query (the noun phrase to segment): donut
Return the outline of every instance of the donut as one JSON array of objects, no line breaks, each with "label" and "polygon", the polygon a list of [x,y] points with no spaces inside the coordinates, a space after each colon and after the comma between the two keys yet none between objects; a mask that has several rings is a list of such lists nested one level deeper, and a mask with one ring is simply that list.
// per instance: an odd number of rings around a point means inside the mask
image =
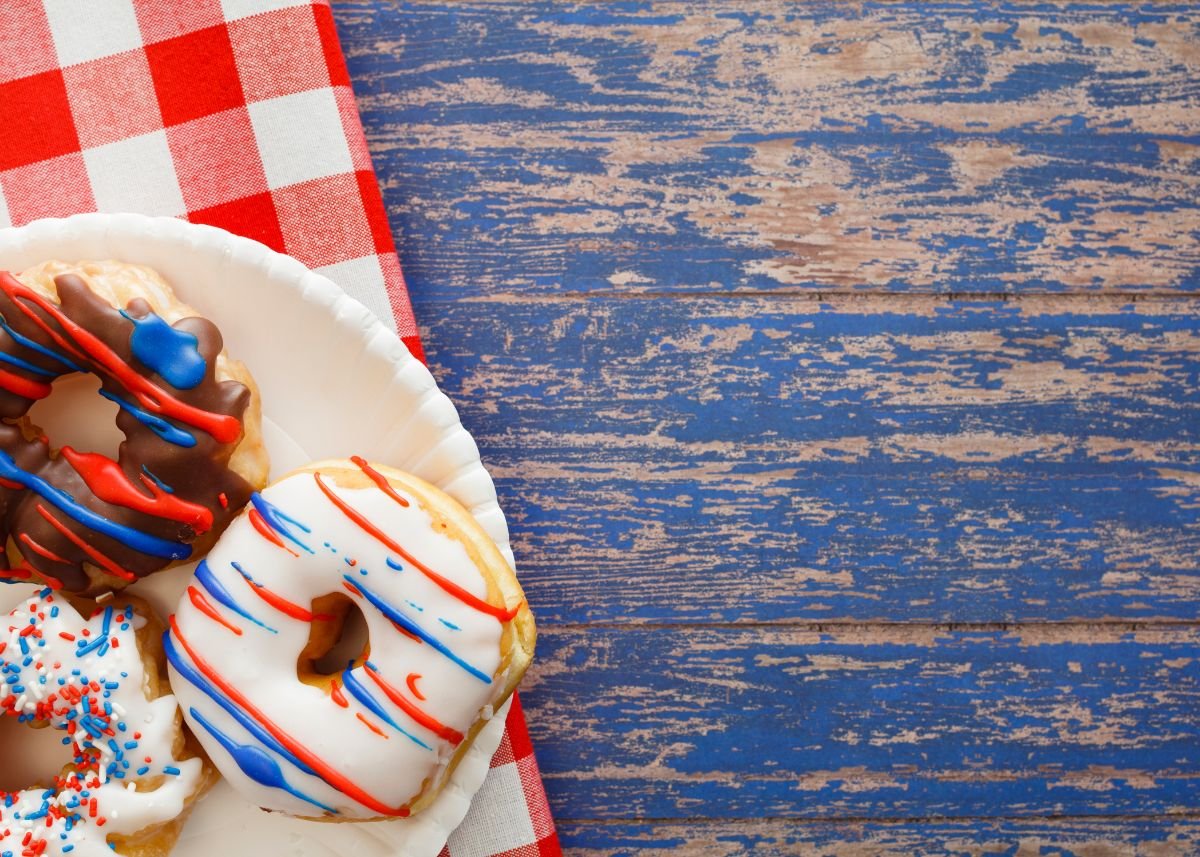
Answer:
[{"label": "donut", "polygon": [[[0,577],[9,581],[36,577],[52,588],[92,595],[119,589],[147,575],[204,552],[267,477],[267,459],[261,436],[258,391],[247,370],[224,354],[222,336],[215,325],[178,300],[161,277],[149,269],[117,262],[68,264],[51,261],[19,275],[0,273],[0,538],[8,545],[0,562]],[[58,449],[27,415],[34,402],[52,395],[54,380],[78,372],[92,373],[100,379],[99,395],[118,406],[117,426],[125,436],[116,460],[65,445]]]},{"label": "donut", "polygon": [[[357,821],[404,817],[424,809],[436,796],[484,724],[513,691],[532,658],[535,624],[514,573],[496,546],[464,508],[437,488],[411,475],[355,458],[314,463],[291,473],[255,496],[200,565],[178,606],[165,641],[171,679],[187,723],[228,782],[249,801],[265,809],[325,821]],[[361,611],[369,637],[363,650],[334,666],[321,668],[352,610]]]},{"label": "donut", "polygon": [[162,656],[161,625],[142,601],[120,595],[101,607],[78,605],[45,587],[10,611],[0,633],[0,671],[4,676],[0,713],[36,728],[53,728],[64,732],[64,766],[54,781],[0,794],[0,853],[12,855],[66,855],[70,857],[111,857],[111,853],[141,857],[166,854],[174,844],[190,806],[216,779],[215,772],[186,739],[175,698],[170,695]]}]

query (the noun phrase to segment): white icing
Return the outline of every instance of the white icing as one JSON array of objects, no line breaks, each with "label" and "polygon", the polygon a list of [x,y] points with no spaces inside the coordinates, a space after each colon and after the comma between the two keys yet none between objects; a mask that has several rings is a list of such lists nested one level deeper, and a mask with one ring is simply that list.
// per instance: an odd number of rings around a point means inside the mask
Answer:
[{"label": "white icing", "polygon": [[[350,674],[393,724],[344,686],[341,691],[347,705],[343,708],[325,691],[299,682],[295,664],[309,637],[310,623],[289,616],[262,599],[234,563],[266,590],[308,610],[314,599],[331,593],[349,594],[343,582],[348,575],[360,590],[352,599],[365,615],[370,643],[370,662],[386,683],[410,704],[445,726],[464,734],[501,693],[501,620],[455,597],[353,521],[325,496],[312,473],[297,473],[267,488],[261,496],[295,523],[283,523],[312,553],[283,537],[289,551],[273,543],[252,525],[250,507],[228,528],[205,562],[219,589],[270,631],[222,603],[200,574],[191,584],[240,636],[199,608],[187,593],[180,602],[170,642],[178,661],[196,669],[196,655],[248,704],[235,706],[257,724],[272,723],[275,730],[318,757],[336,776],[308,774],[288,754],[257,735],[172,664],[172,683],[191,727],[231,785],[257,806],[307,817],[324,815],[323,806],[350,820],[383,816],[380,805],[398,815],[428,781],[441,776],[457,745],[389,699],[364,665]],[[327,488],[421,562],[483,602],[488,584],[461,543],[436,530],[432,518],[414,497],[406,508],[376,487],[344,488],[324,476]],[[225,745],[252,746],[276,765],[286,787],[247,774]],[[430,643],[418,643],[402,632],[364,596],[368,591],[484,677],[480,679]],[[342,777],[370,797],[366,802],[329,781]],[[414,682],[424,701],[411,692],[407,680],[411,673],[421,676]],[[228,701],[231,695],[217,688],[216,694]],[[224,743],[204,723],[223,735]]]},{"label": "white icing", "polygon": [[[172,749],[177,733],[175,696],[147,700],[148,682],[134,632],[145,623],[139,616],[109,607],[87,620],[47,589],[21,602],[0,627],[4,684],[0,704],[7,716],[37,717],[57,729],[74,730],[69,747],[63,746],[64,765],[75,760],[79,771],[56,789],[32,788],[0,797],[0,854],[38,854],[74,857],[112,857],[106,836],[113,834],[129,835],[175,818],[183,811],[187,798],[200,786],[203,774],[200,759],[176,760]],[[103,635],[106,612],[110,614],[106,645],[89,646]],[[73,694],[76,689],[95,702],[95,707]],[[91,731],[79,725],[86,714]],[[93,650],[79,655],[81,642]],[[90,759],[79,764],[81,754],[88,754]],[[22,637],[22,629],[34,627],[33,631]],[[137,783],[148,791],[136,791]]]}]

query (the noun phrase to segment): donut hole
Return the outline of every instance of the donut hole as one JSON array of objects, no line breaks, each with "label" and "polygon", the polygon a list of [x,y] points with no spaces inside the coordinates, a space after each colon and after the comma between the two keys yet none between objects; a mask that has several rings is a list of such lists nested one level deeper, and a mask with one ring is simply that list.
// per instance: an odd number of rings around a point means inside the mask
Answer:
[{"label": "donut hole", "polygon": [[70,760],[70,750],[61,745],[65,732],[48,727],[35,728],[32,724],[20,722],[14,715],[2,715],[0,721],[0,792],[21,790],[36,786],[48,786]]},{"label": "donut hole", "polygon": [[370,656],[369,635],[366,619],[358,605],[347,596],[335,593],[315,599],[311,609],[314,614],[331,616],[331,619],[315,620],[310,624],[309,639],[297,662],[297,675],[302,682],[319,687],[327,687],[330,677],[339,675],[349,664],[360,665]]},{"label": "donut hole", "polygon": [[124,437],[116,422],[120,409],[116,403],[100,395],[101,381],[96,375],[81,373],[74,373],[61,377],[53,382],[51,395],[34,403],[27,414],[28,420],[46,435],[52,448],[60,448],[68,445],[80,452],[98,453],[115,460]]}]

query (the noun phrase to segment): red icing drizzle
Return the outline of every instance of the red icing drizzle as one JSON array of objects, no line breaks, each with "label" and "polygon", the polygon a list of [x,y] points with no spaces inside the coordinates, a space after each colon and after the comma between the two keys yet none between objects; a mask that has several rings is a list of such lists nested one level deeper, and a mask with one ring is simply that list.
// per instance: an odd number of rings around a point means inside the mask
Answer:
[{"label": "red icing drizzle", "polygon": [[418,689],[416,683],[422,676],[411,672],[406,679],[407,686],[411,693],[419,700],[423,701],[427,699]]},{"label": "red icing drizzle", "polygon": [[462,733],[442,723],[413,704],[401,695],[399,691],[380,676],[377,671],[368,665],[367,672],[388,698],[416,722],[456,746],[461,743],[464,737]]},{"label": "red icing drizzle", "polygon": [[[391,622],[394,629],[417,644],[423,645],[424,641],[410,631],[404,628],[397,623]],[[357,593],[361,596],[361,592]]]},{"label": "red icing drizzle", "polygon": [[25,567],[21,566],[9,569],[0,569],[0,578],[8,579],[25,580],[31,579],[32,575],[31,571]]},{"label": "red icing drizzle", "polygon": [[494,617],[503,622],[512,621],[520,608],[508,609],[497,607],[477,597],[423,564],[333,492],[322,480],[320,473],[314,473],[314,477],[321,490],[334,505],[363,530],[400,556],[449,594],[475,610]]},{"label": "red icing drizzle", "polygon": [[238,627],[232,624],[221,615],[202,592],[189,584],[187,591],[189,598],[194,606],[207,616],[239,636],[243,636],[243,631]]},{"label": "red icing drizzle", "polygon": [[142,473],[141,480],[153,496],[148,496],[130,481],[118,463],[102,455],[78,452],[69,446],[64,446],[60,453],[79,474],[92,492],[103,501],[135,510],[152,516],[188,524],[197,535],[207,532],[213,525],[213,514],[209,509],[177,497],[165,491]]},{"label": "red icing drizzle", "polygon": [[61,534],[87,554],[98,565],[121,579],[131,582],[137,580],[136,575],[122,568],[111,559],[85,542],[77,535],[64,525],[39,503],[36,508],[40,515],[55,527]]},{"label": "red icing drizzle", "polygon": [[409,808],[405,805],[390,807],[370,795],[317,756],[273,722],[247,698],[218,674],[190,645],[181,633],[174,615],[169,620],[174,637],[187,653],[197,669],[236,704],[253,717],[277,740],[333,787],[382,816],[405,817],[409,816]]},{"label": "red icing drizzle", "polygon": [[348,708],[349,704],[339,685],[335,678],[332,683],[331,690],[331,697],[335,703],[344,708]]},{"label": "red icing drizzle", "polygon": [[52,391],[51,385],[43,382],[34,381],[4,370],[0,370],[0,388],[23,398],[37,400],[49,396]]},{"label": "red icing drizzle", "polygon": [[248,513],[249,520],[257,532],[270,542],[287,551],[295,557],[300,555],[292,550],[284,543],[276,532],[267,523],[256,509],[251,508]]},{"label": "red icing drizzle", "polygon": [[20,541],[36,553],[45,558],[57,563],[69,564],[69,561],[60,556],[37,542],[25,532],[21,532],[18,537]]},{"label": "red icing drizzle", "polygon": [[388,739],[388,736],[378,727],[372,723],[361,713],[357,713],[356,716],[359,720],[374,732],[381,737]]},{"label": "red icing drizzle", "polygon": [[404,507],[410,507],[409,501],[397,493],[385,477],[372,467],[369,463],[359,456],[352,456],[350,460],[356,465],[388,496]]},{"label": "red icing drizzle", "polygon": [[[395,622],[391,622],[392,627],[399,633],[418,644],[424,644],[424,641],[411,632]],[[363,593],[355,586],[348,581],[344,581],[343,586],[354,595],[361,598]]]},{"label": "red icing drizzle", "polygon": [[303,622],[322,621],[332,621],[335,617],[328,614],[315,614],[267,589],[262,585],[247,578],[243,577],[251,588],[267,603],[279,611],[293,618]]},{"label": "red icing drizzle", "polygon": [[[44,583],[53,591],[59,591],[63,589],[64,585],[62,581],[46,573],[37,570],[27,564],[19,567],[1,572],[4,576],[12,576],[18,579],[27,580],[32,579],[35,575],[41,578]],[[21,631],[22,636],[26,635],[28,631]]]},{"label": "red icing drizzle", "polygon": [[[180,401],[138,373],[126,363],[101,340],[66,316],[56,305],[22,284],[9,273],[1,273],[0,287],[27,316],[45,330],[59,345],[83,359],[90,358],[115,378],[149,411],[177,419],[189,425],[205,431],[220,443],[232,443],[240,437],[242,430],[241,422],[236,417],[208,412]],[[18,298],[31,302],[56,321],[78,346],[86,352],[84,356],[58,333],[53,330]]]}]

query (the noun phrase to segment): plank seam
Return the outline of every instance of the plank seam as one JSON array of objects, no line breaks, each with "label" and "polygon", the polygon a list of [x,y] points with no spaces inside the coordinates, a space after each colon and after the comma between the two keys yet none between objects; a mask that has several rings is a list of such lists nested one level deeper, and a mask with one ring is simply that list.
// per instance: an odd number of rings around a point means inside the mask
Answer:
[{"label": "plank seam", "polygon": [[832,824],[865,824],[881,826],[897,826],[923,824],[947,824],[962,825],[979,822],[1013,822],[1034,824],[1045,822],[1133,822],[1200,821],[1200,812],[1188,811],[1170,811],[1158,814],[1118,814],[1004,815],[871,817],[863,816],[823,816],[819,818],[780,816],[732,817],[689,816],[685,817],[622,818],[573,818],[556,816],[555,820],[557,825],[582,824],[601,826],[627,826],[631,824],[662,825],[731,825],[786,824],[801,827],[814,827]]},{"label": "plank seam", "polygon": [[1185,631],[1200,628],[1200,620],[1102,620],[1088,619],[1079,621],[979,622],[906,622],[847,620],[832,620],[819,622],[787,621],[735,621],[700,623],[692,621],[684,622],[584,622],[546,624],[541,630],[550,631],[579,632],[597,629],[610,630],[678,630],[688,628],[699,630],[734,630],[777,629],[800,630],[819,633],[827,629],[842,631],[883,629],[925,629],[948,632],[1006,632],[1025,628],[1048,629],[1066,628],[1073,629],[1101,628],[1107,631],[1123,631],[1134,633],[1143,630],[1174,630]]}]

